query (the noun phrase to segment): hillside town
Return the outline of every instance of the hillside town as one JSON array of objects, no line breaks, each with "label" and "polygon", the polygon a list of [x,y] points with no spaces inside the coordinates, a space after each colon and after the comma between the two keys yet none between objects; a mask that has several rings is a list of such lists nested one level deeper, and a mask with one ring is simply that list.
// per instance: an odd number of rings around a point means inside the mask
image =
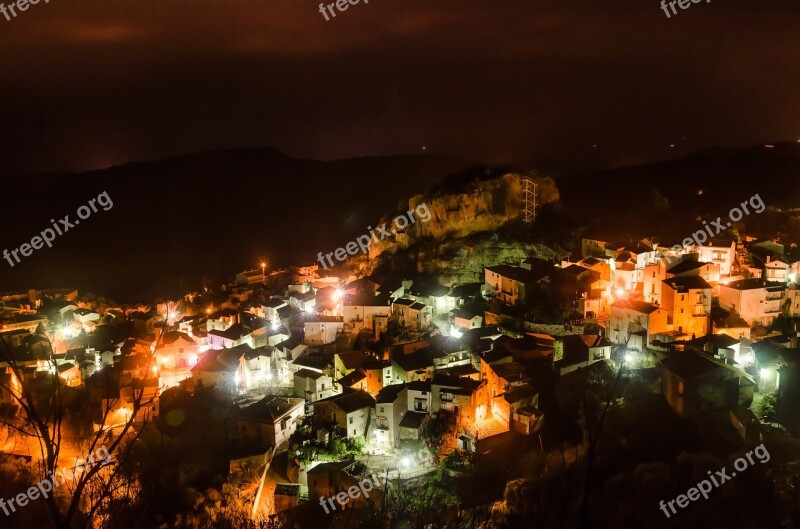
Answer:
[{"label": "hillside town", "polygon": [[191,471],[189,462],[176,458],[180,486],[200,486],[197,482],[234,484],[244,509],[252,519],[284,520],[305,509],[341,528],[365,523],[377,513],[401,521],[397,495],[433,477],[455,479],[482,458],[509,470],[498,492],[444,504],[441,516],[461,520],[468,512],[489,524],[510,515],[507,484],[524,476],[513,471],[522,453],[539,453],[549,469],[558,453],[565,468],[592,457],[592,411],[586,406],[587,387],[609,388],[621,379],[629,386],[614,404],[624,410],[626,399],[647,397],[678,420],[712,422],[742,446],[762,441],[765,423],[797,427],[790,408],[779,418],[780,405],[796,397],[800,388],[800,348],[798,341],[800,256],[795,245],[748,237],[714,238],[699,246],[666,246],[651,238],[613,242],[601,237],[583,239],[576,255],[546,249],[517,262],[483,262],[474,282],[443,284],[435,273],[376,273],[360,276],[342,269],[321,270],[317,265],[270,271],[266,263],[235,275],[231,282],[147,304],[121,306],[101,297],[67,288],[3,294],[0,309],[0,409],[4,418],[1,452],[30,461],[40,456],[33,439],[24,439],[23,393],[45,401],[55,380],[69,398],[66,420],[99,433],[149,428],[180,440],[182,451],[203,450],[205,472]]}]

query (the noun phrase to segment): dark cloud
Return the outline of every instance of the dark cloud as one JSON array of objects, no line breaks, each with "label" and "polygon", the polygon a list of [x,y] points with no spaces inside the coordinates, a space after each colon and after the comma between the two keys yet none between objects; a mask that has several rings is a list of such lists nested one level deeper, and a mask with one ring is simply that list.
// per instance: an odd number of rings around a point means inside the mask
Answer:
[{"label": "dark cloud", "polygon": [[369,0],[325,23],[314,2],[295,0],[214,0],[139,2],[115,0],[53,0],[33,6],[10,23],[0,18],[0,69],[4,81],[0,109],[0,171],[93,168],[135,159],[147,159],[216,147],[270,145],[294,155],[326,159],[361,155],[427,151],[490,161],[560,157],[583,162],[627,163],[660,158],[714,144],[732,146],[800,136],[798,6],[788,1],[703,1],[667,20],[656,0],[581,1]]}]

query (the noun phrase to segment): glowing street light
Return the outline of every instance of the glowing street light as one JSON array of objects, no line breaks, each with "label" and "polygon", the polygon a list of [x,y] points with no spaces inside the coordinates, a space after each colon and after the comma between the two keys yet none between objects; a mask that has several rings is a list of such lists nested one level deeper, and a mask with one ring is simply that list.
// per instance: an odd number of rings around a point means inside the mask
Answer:
[{"label": "glowing street light", "polygon": [[625,297],[625,290],[622,288],[617,288],[616,292],[617,296],[621,298]]},{"label": "glowing street light", "polygon": [[334,300],[339,301],[343,298],[344,294],[344,291],[341,289],[336,289],[333,295]]}]

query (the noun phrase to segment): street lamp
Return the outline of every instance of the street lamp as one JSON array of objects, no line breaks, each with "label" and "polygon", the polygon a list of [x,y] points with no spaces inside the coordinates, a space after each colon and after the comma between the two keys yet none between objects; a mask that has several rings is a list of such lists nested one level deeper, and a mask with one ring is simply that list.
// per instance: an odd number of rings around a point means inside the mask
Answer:
[{"label": "street lamp", "polygon": [[624,358],[625,358],[625,362],[629,364],[633,362],[634,360],[634,356],[630,353],[625,353]]}]

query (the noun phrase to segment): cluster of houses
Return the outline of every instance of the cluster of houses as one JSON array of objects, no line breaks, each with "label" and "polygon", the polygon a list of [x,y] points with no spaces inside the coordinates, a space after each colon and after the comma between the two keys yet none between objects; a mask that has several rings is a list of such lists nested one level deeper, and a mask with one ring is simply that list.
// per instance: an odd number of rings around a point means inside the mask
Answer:
[{"label": "cluster of houses", "polygon": [[[799,289],[800,259],[794,247],[788,248],[774,241],[712,239],[703,245],[683,248],[661,246],[650,239],[618,243],[586,238],[582,240],[580,256],[554,263],[532,258],[516,265],[505,264],[486,268],[486,286],[507,307],[524,305],[542,289],[549,289],[575,302],[583,316],[582,323],[594,325],[602,334],[597,339],[613,345],[623,352],[620,356],[634,363],[638,353],[646,353],[657,361],[661,371],[662,389],[667,403],[680,415],[687,416],[712,410],[729,410],[734,424],[742,433],[753,420],[748,408],[757,389],[763,392],[781,391],[792,381],[798,356],[796,327],[786,334],[768,328],[781,315],[790,321],[800,315]],[[486,314],[486,322],[503,321],[502,309],[498,314]]]},{"label": "cluster of houses", "polygon": [[[0,406],[13,404],[12,392],[36,377],[59,377],[67,387],[83,388],[102,411],[97,427],[112,427],[132,416],[146,418],[158,415],[159,395],[170,388],[221,392],[240,402],[236,431],[240,444],[257,447],[278,447],[298,431],[310,442],[329,436],[364,439],[366,450],[374,454],[393,454],[405,440],[419,440],[425,424],[444,409],[457,416],[457,448],[485,452],[515,435],[534,436],[542,426],[541,393],[556,380],[598,362],[630,361],[634,354],[650,354],[659,361],[664,399],[680,416],[727,408],[734,425],[746,436],[753,418],[746,412],[755,391],[779,391],[800,363],[796,337],[769,334],[767,328],[780,313],[790,318],[800,315],[800,300],[796,283],[800,268],[775,241],[710,241],[703,246],[676,250],[645,239],[629,244],[583,239],[580,256],[555,262],[536,258],[484,267],[483,281],[444,287],[431,278],[365,277],[345,283],[335,276],[318,277],[316,266],[296,269],[288,289],[267,299],[255,295],[267,278],[263,269],[240,273],[229,293],[238,300],[220,308],[194,306],[192,294],[179,301],[130,308],[104,307],[79,301],[75,291],[9,295],[0,314],[0,337],[10,352],[0,359]],[[517,309],[526,307],[547,291],[572,305],[583,316],[577,325],[552,325],[547,330],[527,320],[520,327]],[[350,463],[318,470],[345,472]],[[15,377],[10,361],[20,368],[24,380]]]}]

